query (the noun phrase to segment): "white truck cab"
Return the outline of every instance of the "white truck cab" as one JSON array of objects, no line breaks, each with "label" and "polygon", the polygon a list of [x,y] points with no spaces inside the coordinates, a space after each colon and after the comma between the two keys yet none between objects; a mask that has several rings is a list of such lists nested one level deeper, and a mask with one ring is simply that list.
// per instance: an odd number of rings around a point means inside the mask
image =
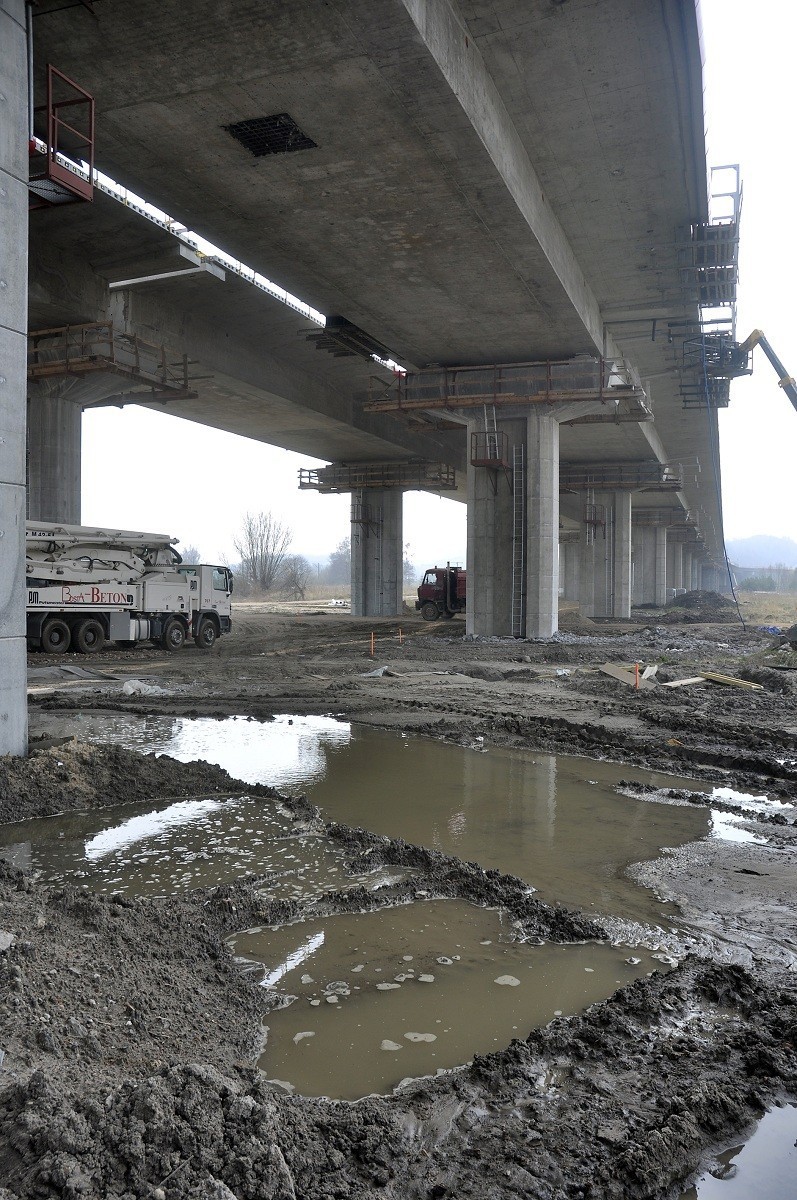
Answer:
[{"label": "white truck cab", "polygon": [[72,648],[84,653],[97,653],[109,639],[128,648],[142,641],[153,641],[170,651],[180,650],[190,636],[201,649],[210,650],[219,636],[231,630],[232,573],[226,566],[184,564],[175,548],[176,539],[167,535],[28,521],[26,532],[27,634],[29,646],[51,653],[61,653]]}]

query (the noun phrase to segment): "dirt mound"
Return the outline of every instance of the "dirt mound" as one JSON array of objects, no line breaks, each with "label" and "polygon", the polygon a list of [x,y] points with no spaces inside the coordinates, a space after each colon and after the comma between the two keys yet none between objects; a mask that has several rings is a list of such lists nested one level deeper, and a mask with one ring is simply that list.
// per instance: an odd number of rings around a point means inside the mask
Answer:
[{"label": "dirt mound", "polygon": [[[182,763],[168,756],[143,755],[113,746],[86,745],[73,740],[55,748],[34,751],[27,759],[0,756],[0,821],[9,822],[68,811],[89,809],[157,797],[206,795],[212,793],[239,794],[241,786],[222,768],[203,762]],[[273,796],[272,789],[247,786],[246,791]]]},{"label": "dirt mound", "polygon": [[726,623],[735,622],[739,619],[734,602],[717,592],[710,591],[694,590],[673,597],[667,604],[667,611],[661,616],[660,620],[671,623]]}]

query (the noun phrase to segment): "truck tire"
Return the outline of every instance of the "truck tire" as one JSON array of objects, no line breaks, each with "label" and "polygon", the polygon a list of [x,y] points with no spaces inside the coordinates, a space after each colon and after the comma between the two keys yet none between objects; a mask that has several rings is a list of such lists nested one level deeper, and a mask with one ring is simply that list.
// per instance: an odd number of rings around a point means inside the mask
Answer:
[{"label": "truck tire", "polygon": [[424,620],[431,621],[437,620],[440,614],[437,604],[432,601],[425,601],[421,608],[421,614]]},{"label": "truck tire", "polygon": [[217,639],[218,634],[216,626],[213,620],[209,618],[205,618],[199,622],[194,640],[198,648],[207,651],[211,650]]},{"label": "truck tire", "polygon": [[88,618],[81,621],[73,628],[73,641],[76,649],[82,654],[92,654],[100,652],[104,648],[106,637],[102,624],[96,618]]},{"label": "truck tire", "polygon": [[41,635],[41,650],[46,653],[55,654],[65,653],[69,648],[71,641],[71,632],[66,622],[57,618],[51,618],[44,623]]},{"label": "truck tire", "polygon": [[186,639],[186,631],[184,623],[175,617],[166,621],[160,641],[161,647],[165,650],[171,652],[175,652],[180,650],[184,647]]}]

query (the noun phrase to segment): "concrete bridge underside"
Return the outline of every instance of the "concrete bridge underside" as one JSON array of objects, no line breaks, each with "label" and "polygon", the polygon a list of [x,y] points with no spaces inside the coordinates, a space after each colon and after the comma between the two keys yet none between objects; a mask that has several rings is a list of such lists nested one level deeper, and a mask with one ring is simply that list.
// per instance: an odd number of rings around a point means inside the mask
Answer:
[{"label": "concrete bridge underside", "polygon": [[[50,60],[96,96],[100,168],[324,312],[341,314],[386,346],[407,367],[562,359],[584,354],[629,361],[649,400],[653,421],[579,423],[526,411],[519,440],[539,469],[526,471],[526,632],[541,636],[554,630],[559,527],[565,580],[588,610],[624,615],[634,588],[643,595],[665,588],[662,543],[688,512],[698,520],[708,561],[719,557],[721,526],[714,463],[717,415],[683,410],[668,323],[695,321],[698,297],[685,283],[678,254],[692,224],[707,219],[699,33],[692,0],[527,2],[523,0],[352,0],[346,4],[241,0],[220,19],[216,0],[195,0],[190,24],[179,0],[103,0],[94,11],[45,5],[34,23],[35,76]],[[364,410],[374,363],[319,353],[305,337],[309,321],[239,280],[194,276],[110,291],[112,281],[174,269],[175,238],[110,198],[32,215],[29,272],[25,259],[25,44],[22,0],[7,0],[0,11],[5,31],[2,88],[14,118],[0,142],[0,172],[15,230],[10,289],[0,293],[5,457],[0,453],[3,517],[18,522],[0,545],[7,590],[0,596],[0,648],[7,749],[23,749],[20,703],[24,661],[21,531],[25,403],[30,400],[31,502],[47,518],[73,512],[81,407],[120,396],[118,381],[25,387],[24,330],[111,319],[116,330],[167,345],[195,362],[195,396],[166,402],[174,414],[330,461],[423,458],[456,466],[468,501],[472,632],[503,632],[507,617],[490,606],[486,592],[507,575],[504,500],[488,501],[483,473],[468,463],[467,423],[430,410],[408,422]],[[689,464],[678,495],[614,492],[602,527],[584,518],[596,497],[558,493],[558,462],[676,462]],[[312,147],[256,157],[228,132],[235,123],[287,112]],[[394,594],[395,564],[381,546],[378,582],[373,562],[354,566],[366,613]],[[400,505],[385,496],[386,542],[395,547]],[[697,557],[678,543],[678,578]]]}]

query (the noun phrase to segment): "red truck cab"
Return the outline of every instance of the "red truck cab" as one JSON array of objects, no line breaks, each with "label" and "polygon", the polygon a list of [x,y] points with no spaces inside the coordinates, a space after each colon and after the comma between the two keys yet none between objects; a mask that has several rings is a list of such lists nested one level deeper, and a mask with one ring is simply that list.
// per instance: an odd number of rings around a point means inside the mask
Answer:
[{"label": "red truck cab", "polygon": [[426,570],[421,584],[418,589],[418,597],[415,606],[424,619],[432,621],[441,617],[449,619],[457,613],[465,612],[466,603],[466,572],[463,568],[449,564],[445,567],[435,567]]}]

